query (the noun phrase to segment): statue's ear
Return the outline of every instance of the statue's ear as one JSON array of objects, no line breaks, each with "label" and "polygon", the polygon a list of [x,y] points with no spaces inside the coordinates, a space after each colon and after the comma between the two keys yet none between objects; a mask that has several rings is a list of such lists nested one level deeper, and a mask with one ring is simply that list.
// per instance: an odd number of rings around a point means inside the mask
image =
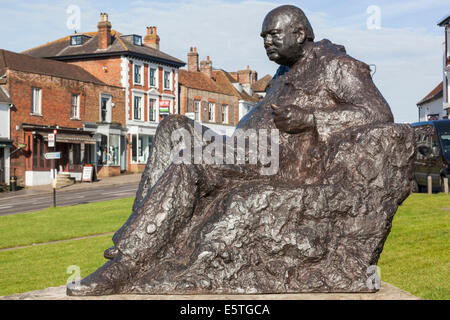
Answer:
[{"label": "statue's ear", "polygon": [[303,27],[301,26],[299,26],[296,31],[297,37],[297,42],[300,44],[304,43],[307,37],[306,38],[306,33]]}]

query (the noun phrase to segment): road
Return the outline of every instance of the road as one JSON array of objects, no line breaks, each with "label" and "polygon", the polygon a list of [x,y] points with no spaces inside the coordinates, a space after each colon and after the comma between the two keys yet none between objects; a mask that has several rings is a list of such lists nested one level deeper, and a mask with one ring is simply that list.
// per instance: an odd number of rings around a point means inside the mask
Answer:
[{"label": "road", "polygon": [[[117,199],[127,197],[135,196],[138,188],[138,183],[135,182],[126,184],[111,186],[112,185],[93,188],[81,189],[66,191],[61,191],[57,190],[57,206],[68,206]],[[51,192],[47,194],[42,194],[23,196],[6,199],[2,199],[0,202],[0,216],[40,210],[48,208],[53,205],[53,196]]]}]

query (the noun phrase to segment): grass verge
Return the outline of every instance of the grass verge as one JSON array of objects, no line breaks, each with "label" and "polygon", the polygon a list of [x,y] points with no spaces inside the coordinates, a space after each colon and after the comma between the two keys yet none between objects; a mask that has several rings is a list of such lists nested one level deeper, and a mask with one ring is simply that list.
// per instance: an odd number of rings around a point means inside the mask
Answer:
[{"label": "grass verge", "polygon": [[64,285],[73,273],[69,274],[67,268],[73,265],[80,267],[81,277],[86,277],[106,262],[102,255],[103,251],[112,245],[111,236],[101,236],[101,237],[71,241],[8,251],[0,252],[0,295],[8,295],[42,289],[49,287]]},{"label": "grass verge", "polygon": [[425,194],[413,194],[402,204],[394,217],[392,230],[386,242],[378,264],[381,270],[381,279],[424,299],[450,299],[450,284],[449,280],[450,268],[450,195],[440,194],[429,195]]},{"label": "grass verge", "polygon": [[66,239],[116,231],[124,223],[131,213],[132,204],[135,197],[126,198],[109,201],[85,204],[67,207],[58,207],[30,213],[17,214],[4,216],[0,216],[0,249]]}]

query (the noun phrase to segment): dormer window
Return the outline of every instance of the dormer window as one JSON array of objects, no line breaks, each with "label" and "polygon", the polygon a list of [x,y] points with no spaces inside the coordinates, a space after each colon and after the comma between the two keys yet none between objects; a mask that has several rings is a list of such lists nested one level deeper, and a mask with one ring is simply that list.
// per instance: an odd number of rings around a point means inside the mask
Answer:
[{"label": "dormer window", "polygon": [[78,36],[71,36],[70,41],[70,45],[74,46],[76,45],[80,45],[82,44],[82,40],[83,40],[81,35],[76,35]]},{"label": "dormer window", "polygon": [[133,41],[134,45],[141,46],[142,46],[142,37],[138,35],[133,35]]},{"label": "dormer window", "polygon": [[92,37],[85,35],[82,34],[78,35],[74,35],[70,36],[70,45],[73,46],[81,45],[83,44],[91,38]]}]

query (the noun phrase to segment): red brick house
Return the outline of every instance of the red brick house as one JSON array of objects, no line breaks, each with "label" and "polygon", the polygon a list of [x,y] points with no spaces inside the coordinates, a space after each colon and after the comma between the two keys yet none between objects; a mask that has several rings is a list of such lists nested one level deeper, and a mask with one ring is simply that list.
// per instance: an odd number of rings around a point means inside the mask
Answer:
[{"label": "red brick house", "polygon": [[[89,163],[97,166],[98,176],[120,174],[120,148],[101,149],[103,136],[88,127],[90,123],[106,123],[117,130],[117,138],[126,134],[125,123],[125,96],[123,87],[108,85],[78,66],[56,61],[37,58],[0,49],[0,65],[1,89],[8,94],[10,102],[10,137],[15,148],[11,151],[10,162],[10,174],[17,176],[19,184],[30,186],[50,183],[51,162],[45,159],[44,154],[51,151],[60,151],[62,157],[57,163],[57,169],[68,174],[77,179],[81,178],[82,165]],[[57,129],[56,150],[48,147],[48,134]],[[26,147],[17,149],[21,145]]]},{"label": "red brick house", "polygon": [[[158,123],[165,115],[177,112],[178,100],[178,69],[186,63],[163,52],[159,48],[160,39],[157,33],[156,27],[147,27],[147,33],[144,38],[136,34],[124,35],[112,29],[107,14],[101,13],[97,32],[80,33],[74,34],[23,52],[32,56],[61,61],[82,68],[104,83],[115,86],[119,86],[125,89],[125,107],[126,113],[124,117],[127,129],[127,136],[119,143],[127,146],[125,161],[121,161],[121,169],[136,172],[144,170]],[[115,129],[108,126],[92,124],[89,128],[111,135]]]},{"label": "red brick house", "polygon": [[180,97],[179,112],[200,122],[204,125],[212,129],[221,134],[232,134],[238,122],[258,101],[257,97],[252,96],[251,86],[257,79],[257,73],[247,68],[246,70],[230,73],[220,69],[213,69],[212,62],[208,56],[206,60],[199,62],[199,55],[195,47],[191,47],[188,56],[188,70],[179,69]]}]

